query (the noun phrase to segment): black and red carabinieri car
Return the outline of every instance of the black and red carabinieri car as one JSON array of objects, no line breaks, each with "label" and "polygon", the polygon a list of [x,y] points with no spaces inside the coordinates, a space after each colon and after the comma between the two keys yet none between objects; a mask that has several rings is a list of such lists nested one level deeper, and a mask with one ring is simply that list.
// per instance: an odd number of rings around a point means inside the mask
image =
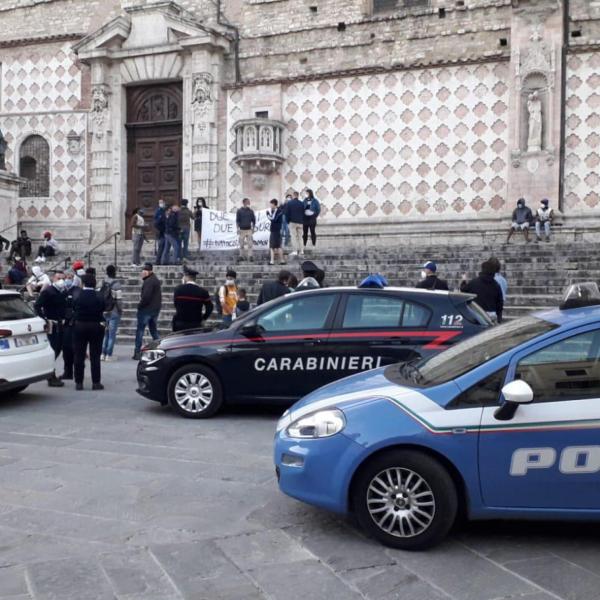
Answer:
[{"label": "black and red carabinieri car", "polygon": [[333,287],[288,294],[258,307],[236,320],[227,330],[189,330],[170,335],[143,349],[137,372],[139,394],[165,405],[169,404],[185,417],[202,418],[214,415],[224,403],[277,403],[289,405],[318,387],[358,372],[416,359],[440,352],[457,341],[476,334],[491,325],[490,319],[468,294],[407,288],[367,288]]}]

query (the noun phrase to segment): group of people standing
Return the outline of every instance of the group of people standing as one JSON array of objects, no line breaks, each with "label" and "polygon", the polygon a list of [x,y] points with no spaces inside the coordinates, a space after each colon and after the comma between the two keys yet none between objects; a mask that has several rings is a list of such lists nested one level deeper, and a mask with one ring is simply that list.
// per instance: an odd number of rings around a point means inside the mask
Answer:
[{"label": "group of people standing", "polygon": [[[495,323],[501,323],[508,289],[507,279],[501,273],[501,263],[496,257],[492,257],[482,263],[480,272],[477,277],[469,279],[465,272],[459,286],[460,292],[474,294],[479,305]],[[433,261],[427,261],[422,268],[420,281],[416,283],[415,288],[431,290],[449,290],[448,283],[437,275],[437,264]]]},{"label": "group of people standing", "polygon": [[[202,225],[202,211],[208,207],[204,198],[198,197],[193,210],[189,208],[189,200],[181,199],[179,203],[167,204],[164,199],[160,199],[152,217],[152,227],[155,232],[155,240],[154,263],[160,265],[181,264],[184,259],[190,259],[190,238],[192,229],[196,234],[198,245],[200,249]],[[144,242],[149,241],[146,235],[150,229],[146,221],[146,214],[143,208],[136,208],[133,212],[131,224],[133,246],[132,267],[138,267],[142,265],[142,253]]]},{"label": "group of people standing", "polygon": [[75,380],[76,390],[83,390],[86,354],[89,355],[93,390],[104,390],[101,380],[101,360],[112,360],[118,326],[122,315],[122,292],[120,283],[116,278],[116,268],[110,264],[106,269],[107,277],[98,289],[95,268],[84,269],[82,262],[73,264],[73,269],[68,271],[56,270],[47,284],[42,287],[34,306],[36,313],[47,321],[48,329],[48,338],[57,360],[62,353],[65,370],[59,378],[55,372],[47,382],[52,387],[63,387],[65,380]]},{"label": "group of people standing", "polygon": [[[276,199],[271,199],[267,213],[267,217],[270,223],[269,249],[270,253],[269,264],[273,265],[277,263],[284,266],[285,262],[283,247],[291,243],[293,250],[290,255],[304,257],[309,235],[313,246],[316,247],[317,236],[316,231],[317,221],[321,212],[321,205],[311,189],[305,188],[304,197],[301,201],[298,191],[288,193],[283,205]],[[253,261],[253,234],[256,228],[256,217],[249,198],[244,198],[241,207],[237,210],[236,219],[240,252],[240,261],[244,260]]]}]

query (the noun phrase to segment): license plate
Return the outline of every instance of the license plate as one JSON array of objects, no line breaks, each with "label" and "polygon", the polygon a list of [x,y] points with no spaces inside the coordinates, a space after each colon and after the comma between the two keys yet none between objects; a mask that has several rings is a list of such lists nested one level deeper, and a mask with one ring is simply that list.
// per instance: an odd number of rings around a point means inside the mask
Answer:
[{"label": "license plate", "polygon": [[34,345],[38,343],[38,339],[37,335],[30,335],[32,336],[15,337],[15,344],[17,348],[27,346]]}]

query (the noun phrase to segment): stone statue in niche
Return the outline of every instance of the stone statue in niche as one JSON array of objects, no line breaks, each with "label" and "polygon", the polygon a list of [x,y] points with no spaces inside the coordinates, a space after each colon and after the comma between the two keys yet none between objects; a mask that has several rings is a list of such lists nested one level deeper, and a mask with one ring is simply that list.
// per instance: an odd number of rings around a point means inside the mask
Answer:
[{"label": "stone statue in niche", "polygon": [[6,153],[8,146],[8,144],[1,130],[0,131],[0,171],[6,171]]},{"label": "stone statue in niche", "polygon": [[542,104],[537,91],[534,91],[529,95],[527,100],[528,122],[528,131],[527,152],[537,152],[541,151],[542,141]]},{"label": "stone statue in niche", "polygon": [[193,76],[192,87],[192,108],[195,114],[199,116],[206,116],[209,107],[213,100],[211,91],[213,80],[212,76],[208,73],[201,73]]}]

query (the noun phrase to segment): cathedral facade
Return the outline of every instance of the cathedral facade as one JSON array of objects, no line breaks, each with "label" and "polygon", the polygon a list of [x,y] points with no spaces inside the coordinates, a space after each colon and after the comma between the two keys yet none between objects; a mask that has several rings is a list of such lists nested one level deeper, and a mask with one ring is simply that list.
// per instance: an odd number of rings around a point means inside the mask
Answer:
[{"label": "cathedral facade", "polygon": [[127,232],[132,209],[143,206],[150,215],[160,198],[172,201],[205,197],[210,207],[231,211],[247,195],[259,209],[290,191],[311,188],[323,205],[322,224],[347,230],[416,227],[488,228],[506,220],[520,195],[534,206],[547,197],[566,222],[594,224],[600,200],[600,4],[597,0],[88,0],[3,0],[0,10],[0,127],[8,143],[7,170],[21,177],[14,217],[32,230],[53,227],[63,239],[100,240],[116,231]]}]

